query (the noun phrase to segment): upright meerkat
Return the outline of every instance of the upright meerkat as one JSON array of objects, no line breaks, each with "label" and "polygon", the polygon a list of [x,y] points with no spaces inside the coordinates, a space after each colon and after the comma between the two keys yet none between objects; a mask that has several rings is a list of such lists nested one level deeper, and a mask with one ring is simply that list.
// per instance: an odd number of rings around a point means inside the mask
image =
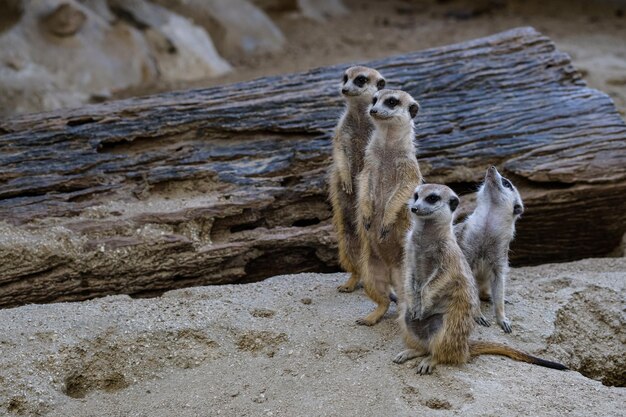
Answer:
[{"label": "upright meerkat", "polygon": [[419,105],[410,95],[403,91],[383,89],[375,94],[370,111],[375,128],[366,149],[363,169],[359,177],[358,200],[359,230],[363,240],[361,266],[365,291],[372,300],[377,303],[376,309],[364,318],[357,319],[357,323],[365,325],[373,325],[378,322],[389,308],[392,284],[398,292],[402,283],[403,241],[410,224],[405,204],[422,178],[416,156],[413,121],[419,110]]},{"label": "upright meerkat", "polygon": [[[492,166],[487,171],[484,181],[477,194],[477,206],[473,213],[464,221],[458,224],[454,228],[458,243],[462,249],[470,266],[479,289],[480,299],[487,300],[491,297],[494,306],[496,321],[506,333],[511,333],[511,324],[504,311],[505,303],[504,299],[506,279],[509,267],[508,260],[509,247],[515,233],[515,222],[523,212],[523,204],[519,193],[515,187],[510,181],[499,174],[496,167]],[[478,308],[476,320],[480,325],[490,326],[488,322]]]},{"label": "upright meerkat", "polygon": [[401,363],[419,356],[425,356],[418,365],[417,372],[421,374],[431,373],[437,363],[452,364],[464,364],[472,357],[484,354],[504,355],[513,359],[556,369],[567,369],[564,365],[535,357],[501,344],[486,342],[470,341],[469,337],[475,325],[474,314],[478,301],[478,297],[470,267],[456,241],[452,225],[453,213],[459,203],[459,199],[451,189],[443,185],[426,184],[417,187],[409,209],[413,214],[413,225],[406,238],[405,277],[403,292],[399,295],[402,301],[398,320],[408,349],[401,352],[395,357],[394,362]]},{"label": "upright meerkat", "polygon": [[340,292],[353,292],[360,281],[359,265],[361,253],[361,241],[357,227],[356,200],[356,188],[357,178],[363,167],[364,153],[371,134],[374,128],[373,122],[368,114],[368,108],[375,93],[385,87],[385,80],[378,71],[367,67],[355,66],[347,69],[344,74],[341,88],[341,92],[345,99],[347,106],[337,125],[333,141],[333,162],[330,169],[329,188],[330,199],[333,211],[333,221],[338,239],[339,261],[343,269],[352,274],[346,283],[337,287]]}]

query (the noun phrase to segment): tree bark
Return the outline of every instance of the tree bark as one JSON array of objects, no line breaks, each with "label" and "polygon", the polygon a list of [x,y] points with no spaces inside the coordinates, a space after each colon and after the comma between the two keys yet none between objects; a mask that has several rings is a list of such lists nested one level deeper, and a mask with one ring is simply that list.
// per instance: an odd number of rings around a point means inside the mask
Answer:
[{"label": "tree bark", "polygon": [[[151,295],[182,286],[255,281],[278,274],[337,270],[336,241],[331,227],[325,177],[331,154],[330,137],[343,105],[338,89],[344,65],[207,89],[175,92],[56,112],[28,115],[0,122],[0,260],[0,306],[63,300],[75,300],[117,293]],[[415,120],[420,167],[428,182],[444,182],[463,195],[468,210],[472,196],[488,165],[497,165],[518,187],[527,206],[510,253],[514,265],[556,262],[606,255],[619,245],[626,228],[626,126],[606,94],[587,88],[565,54],[558,51],[549,39],[528,27],[476,40],[367,63],[383,72],[390,88],[405,89],[420,101],[423,110]]]}]

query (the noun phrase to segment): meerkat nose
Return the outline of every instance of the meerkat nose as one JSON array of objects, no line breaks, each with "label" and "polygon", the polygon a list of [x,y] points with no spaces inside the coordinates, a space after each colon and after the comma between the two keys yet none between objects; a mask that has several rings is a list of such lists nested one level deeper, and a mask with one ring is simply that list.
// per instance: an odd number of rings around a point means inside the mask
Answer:
[{"label": "meerkat nose", "polygon": [[343,87],[341,91],[343,95],[344,94],[347,94],[348,90],[349,89],[344,88]]},{"label": "meerkat nose", "polygon": [[417,212],[417,208],[415,207],[411,207],[411,212],[415,213]]},{"label": "meerkat nose", "polygon": [[371,115],[379,113],[378,112],[378,110],[373,108],[370,110],[370,113]]}]

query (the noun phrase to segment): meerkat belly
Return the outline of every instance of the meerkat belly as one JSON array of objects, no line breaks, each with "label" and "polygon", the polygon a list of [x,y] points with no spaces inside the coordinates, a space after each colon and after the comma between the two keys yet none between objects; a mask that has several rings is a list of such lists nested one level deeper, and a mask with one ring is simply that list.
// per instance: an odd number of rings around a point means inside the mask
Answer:
[{"label": "meerkat belly", "polygon": [[479,255],[474,261],[472,267],[472,271],[477,281],[482,281],[488,278],[490,274],[491,268],[490,264],[485,257]]}]

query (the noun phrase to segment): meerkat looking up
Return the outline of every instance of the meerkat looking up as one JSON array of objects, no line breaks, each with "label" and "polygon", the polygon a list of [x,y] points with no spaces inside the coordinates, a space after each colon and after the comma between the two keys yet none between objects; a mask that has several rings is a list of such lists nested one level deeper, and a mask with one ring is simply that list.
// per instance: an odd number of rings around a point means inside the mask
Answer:
[{"label": "meerkat looking up", "polygon": [[359,231],[363,242],[362,247],[361,270],[366,293],[377,305],[376,309],[364,318],[358,319],[357,323],[365,325],[373,325],[378,322],[389,308],[392,285],[397,292],[402,282],[403,241],[409,226],[409,219],[406,207],[406,202],[422,179],[416,156],[413,121],[419,110],[419,105],[407,92],[383,89],[375,94],[369,111],[375,127],[366,149],[363,169],[359,177],[358,199]]},{"label": "meerkat looking up", "polygon": [[[506,279],[508,271],[508,254],[510,243],[514,239],[515,229],[515,223],[524,210],[522,200],[518,191],[510,181],[500,175],[496,167],[492,166],[487,171],[484,181],[477,194],[477,206],[473,213],[464,221],[455,226],[455,233],[459,244],[462,249],[471,268],[479,290],[480,299],[485,300],[492,299],[497,323],[507,333],[511,333],[511,324],[505,313],[504,307],[505,303],[504,299]],[[489,326],[489,323],[479,311],[475,321],[482,325]]]},{"label": "meerkat looking up", "polygon": [[472,357],[483,354],[503,355],[513,359],[556,369],[567,369],[563,365],[538,358],[501,344],[486,342],[470,341],[469,337],[475,325],[474,314],[478,301],[478,297],[470,267],[456,241],[452,225],[453,213],[459,204],[459,199],[451,189],[443,185],[426,184],[417,187],[409,209],[413,213],[412,227],[406,236],[405,280],[400,299],[402,300],[398,320],[408,349],[400,352],[393,361],[399,364],[416,357],[425,356],[418,365],[417,372],[421,374],[430,373],[438,363],[451,364],[464,364]]},{"label": "meerkat looking up", "polygon": [[353,292],[360,281],[359,265],[361,254],[361,241],[357,228],[356,201],[356,190],[357,178],[363,167],[364,153],[370,136],[374,128],[372,121],[368,114],[368,108],[375,93],[384,87],[386,82],[379,72],[371,68],[360,66],[354,66],[347,69],[344,74],[341,87],[341,92],[345,99],[347,106],[337,125],[333,139],[333,160],[330,170],[329,186],[331,203],[333,211],[333,221],[338,239],[339,261],[342,268],[351,274],[347,282],[337,288],[342,292]]}]

